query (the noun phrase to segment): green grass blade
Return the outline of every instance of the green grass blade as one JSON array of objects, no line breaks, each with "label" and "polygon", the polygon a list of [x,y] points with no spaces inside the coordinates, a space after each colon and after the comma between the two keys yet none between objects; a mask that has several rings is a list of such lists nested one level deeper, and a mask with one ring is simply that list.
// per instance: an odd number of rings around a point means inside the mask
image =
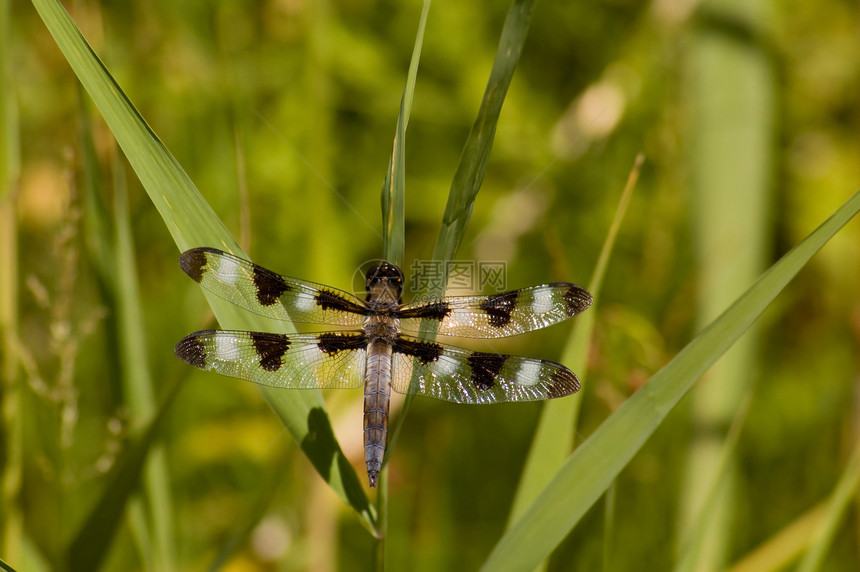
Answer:
[{"label": "green grass blade", "polygon": [[847,465],[837,485],[828,502],[823,518],[820,523],[803,559],[798,568],[798,572],[814,572],[821,569],[824,558],[834,539],[838,526],[850,505],[856,498],[857,491],[860,486],[860,440],[855,440],[854,449]]},{"label": "green grass blade", "polygon": [[406,85],[403,91],[391,156],[383,185],[381,197],[384,238],[384,247],[383,258],[401,267],[405,248],[405,133],[411,112],[414,91],[426,26],[431,0],[425,0],[420,18],[407,77]]},{"label": "green grass blade", "polygon": [[[214,246],[245,256],[234,239],[203,198],[177,162],[145,122],[88,44],[61,4],[55,0],[33,0],[34,5],[72,68],[96,105],[136,173],[181,251],[196,246]],[[372,528],[374,516],[361,482],[337,443],[320,393],[311,390],[289,392],[260,387],[261,391],[317,470],[341,498],[356,510],[367,528]],[[261,330],[276,328],[285,329],[288,322],[273,322],[240,310],[214,296],[206,296],[218,320],[226,328]]]},{"label": "green grass blade", "polygon": [[[553,400],[544,404],[513,504],[508,523],[509,527],[526,510],[555,474],[573,449],[573,443],[578,414],[582,398],[581,393],[565,398]],[[614,244],[644,161],[644,156],[639,154],[621,196],[591,279],[587,288],[596,300],[589,310],[576,318],[572,332],[560,360],[584,379],[586,372],[586,356],[592,333],[600,291]]]},{"label": "green grass blade", "polygon": [[2,560],[0,560],[0,570],[1,570],[5,572],[16,572],[14,568],[7,564]]},{"label": "green grass blade", "polygon": [[753,323],[786,285],[827,241],[860,210],[860,192],[857,192],[817,229],[769,269],[727,310],[704,330],[609,418],[570,457],[552,481],[531,506],[500,539],[482,569],[486,571],[499,570],[530,570],[550,554],[606,489],[656,429],[671,410],[701,376]]},{"label": "green grass blade", "polygon": [[[136,269],[136,259],[128,203],[128,191],[124,175],[124,167],[114,154],[114,220],[116,224],[115,259],[119,341],[121,352],[122,379],[126,404],[134,419],[144,422],[156,416],[155,391],[148,361],[147,343],[142,326],[144,322]],[[155,446],[150,451],[150,455],[144,470],[145,511],[148,536],[151,540],[149,556],[152,560],[154,570],[168,571],[173,569],[175,560],[173,513],[166,453],[162,446]]]},{"label": "green grass blade", "polygon": [[441,227],[434,251],[433,260],[443,262],[452,259],[458,249],[470,220],[474,202],[482,183],[502,106],[529,31],[536,0],[514,0],[505,21],[493,65],[476,120],[471,129],[462,153],[451,187]]}]

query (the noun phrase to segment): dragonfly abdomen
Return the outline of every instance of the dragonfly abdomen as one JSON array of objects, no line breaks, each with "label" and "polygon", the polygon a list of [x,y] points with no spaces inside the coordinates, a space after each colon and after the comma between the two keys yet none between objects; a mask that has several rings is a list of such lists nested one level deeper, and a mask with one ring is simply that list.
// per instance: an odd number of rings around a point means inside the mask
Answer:
[{"label": "dragonfly abdomen", "polygon": [[392,368],[392,345],[379,340],[371,343],[368,349],[365,382],[364,413],[364,438],[365,458],[370,486],[375,487],[382,464],[387,438]]}]

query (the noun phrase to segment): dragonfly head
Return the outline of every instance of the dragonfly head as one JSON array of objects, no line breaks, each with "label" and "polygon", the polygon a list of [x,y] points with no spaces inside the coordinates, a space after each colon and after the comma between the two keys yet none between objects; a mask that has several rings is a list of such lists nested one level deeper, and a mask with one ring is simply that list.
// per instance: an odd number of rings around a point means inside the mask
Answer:
[{"label": "dragonfly head", "polygon": [[372,296],[377,298],[382,297],[394,299],[399,305],[403,286],[403,275],[401,270],[397,266],[386,261],[382,261],[377,265],[368,270],[366,277],[366,290],[368,294],[368,301]]}]

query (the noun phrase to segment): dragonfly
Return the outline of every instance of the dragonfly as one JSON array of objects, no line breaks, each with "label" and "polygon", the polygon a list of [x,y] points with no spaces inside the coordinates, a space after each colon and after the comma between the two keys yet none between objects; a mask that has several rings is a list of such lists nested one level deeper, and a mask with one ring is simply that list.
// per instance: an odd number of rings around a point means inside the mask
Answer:
[{"label": "dragonfly", "polygon": [[202,330],[186,336],[175,346],[175,356],[198,368],[276,388],[297,389],[364,388],[363,440],[369,487],[376,486],[386,447],[391,390],[465,404],[483,404],[545,400],[573,394],[582,387],[577,376],[564,365],[549,360],[470,350],[418,337],[421,321],[431,322],[437,335],[471,338],[496,338],[512,336],[557,324],[589,308],[593,299],[588,291],[572,283],[556,282],[488,295],[441,297],[430,302],[403,304],[401,299],[404,283],[403,273],[396,265],[383,261],[366,271],[366,299],[332,287],[282,275],[216,248],[201,247],[182,252],[178,263],[185,273],[206,290],[248,311],[284,321],[284,309],[291,322],[341,327],[333,332],[285,334],[230,330]]}]

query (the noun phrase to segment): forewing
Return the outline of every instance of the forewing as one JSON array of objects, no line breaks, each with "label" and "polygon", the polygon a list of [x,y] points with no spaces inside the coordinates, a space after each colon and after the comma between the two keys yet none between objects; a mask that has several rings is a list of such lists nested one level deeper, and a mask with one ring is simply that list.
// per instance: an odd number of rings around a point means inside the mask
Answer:
[{"label": "forewing", "polygon": [[181,269],[205,289],[238,306],[257,314],[276,319],[285,319],[279,301],[293,322],[349,326],[360,326],[367,311],[366,305],[359,299],[349,293],[327,286],[280,275],[251,262],[214,248],[202,247],[183,252],[178,259]]},{"label": "forewing", "polygon": [[366,344],[363,334],[339,333],[328,333],[316,335],[287,335],[241,331],[205,330],[188,335],[175,346],[175,354],[184,361],[199,368],[273,387],[290,389],[331,388],[355,388],[363,385],[366,360]]},{"label": "forewing", "polygon": [[473,338],[490,338],[511,336],[546,327],[563,321],[587,309],[593,300],[589,292],[578,286],[568,283],[552,283],[485,296],[463,296],[445,297],[428,304],[413,304],[404,307],[398,312],[403,330],[416,332],[422,319],[431,320],[438,323],[438,334]]},{"label": "forewing", "polygon": [[552,361],[509,355],[473,351],[404,336],[400,336],[394,345],[392,388],[399,393],[410,393],[458,403],[480,404],[544,400],[569,395],[580,389],[580,382],[574,373],[564,366]]}]

